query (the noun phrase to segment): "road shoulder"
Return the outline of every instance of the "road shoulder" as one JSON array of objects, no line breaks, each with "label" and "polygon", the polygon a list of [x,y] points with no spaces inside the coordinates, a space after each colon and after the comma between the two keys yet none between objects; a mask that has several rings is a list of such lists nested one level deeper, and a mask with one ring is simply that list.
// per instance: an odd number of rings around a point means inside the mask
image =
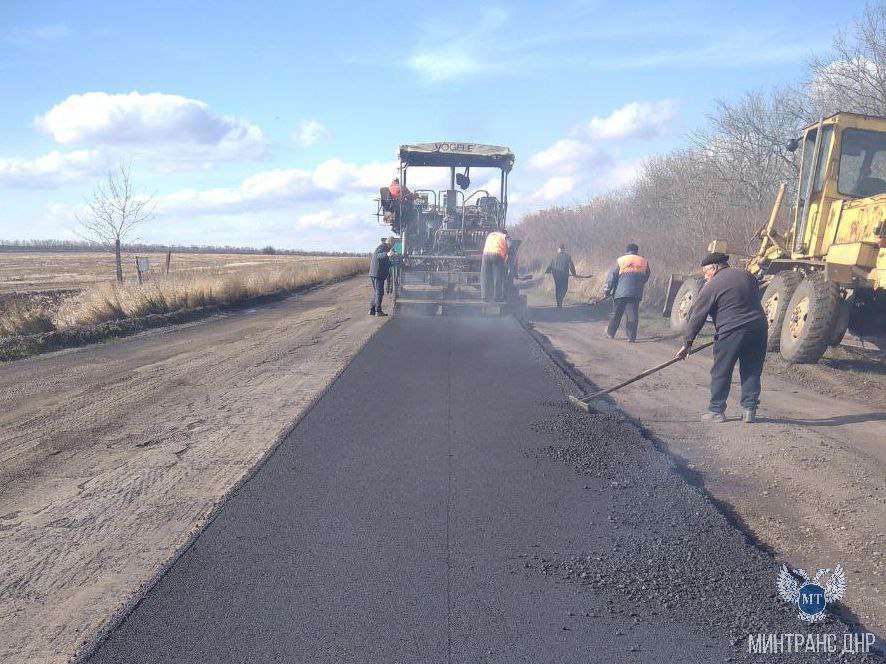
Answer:
[{"label": "road shoulder", "polygon": [[7,662],[63,662],[94,639],[132,605],[201,530],[226,498],[253,472],[303,416],[378,329],[382,321],[366,316],[366,280],[357,278],[264,306],[192,325],[148,333],[111,343],[0,365],[0,550],[0,658]]},{"label": "road shoulder", "polygon": [[[882,635],[886,630],[886,594],[882,535],[886,528],[886,416],[881,407],[823,393],[814,386],[785,377],[780,369],[766,371],[759,423],[750,427],[737,420],[737,385],[730,397],[731,421],[717,426],[698,421],[706,406],[710,356],[708,352],[613,394],[611,404],[635,419],[679,461],[690,480],[704,487],[725,512],[758,542],[797,567],[830,567],[841,562],[849,572],[852,589],[844,602],[860,622]],[[530,310],[529,327],[548,352],[590,390],[607,387],[671,357],[676,343],[641,328],[638,344],[628,345],[624,339],[608,340],[604,333],[606,311],[590,312],[583,306],[568,307],[559,313],[537,302]]]}]

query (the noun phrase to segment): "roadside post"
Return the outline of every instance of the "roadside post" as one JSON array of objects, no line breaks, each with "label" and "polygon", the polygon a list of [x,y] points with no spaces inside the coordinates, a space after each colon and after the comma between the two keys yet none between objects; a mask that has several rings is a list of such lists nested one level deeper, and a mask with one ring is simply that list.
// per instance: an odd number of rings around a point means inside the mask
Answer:
[{"label": "roadside post", "polygon": [[136,256],[136,267],[138,282],[141,286],[143,282],[143,276],[149,271],[150,267],[149,257],[140,257]]}]

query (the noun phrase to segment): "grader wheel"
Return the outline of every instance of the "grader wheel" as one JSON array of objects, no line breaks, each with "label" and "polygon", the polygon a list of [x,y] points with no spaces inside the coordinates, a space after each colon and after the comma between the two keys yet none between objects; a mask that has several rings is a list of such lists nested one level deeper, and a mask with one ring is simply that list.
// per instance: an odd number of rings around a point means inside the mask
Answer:
[{"label": "grader wheel", "polygon": [[689,317],[689,313],[694,302],[704,282],[702,278],[691,277],[685,281],[677,292],[674,301],[671,312],[670,322],[670,326],[673,331],[681,334],[685,333],[688,326]]},{"label": "grader wheel", "polygon": [[782,325],[789,303],[795,291],[802,281],[802,274],[794,271],[785,271],[775,275],[764,291],[761,302],[767,318],[768,329],[767,350],[774,351],[779,349]]},{"label": "grader wheel", "polygon": [[826,281],[823,274],[817,272],[803,280],[796,289],[786,308],[780,336],[780,348],[782,356],[790,363],[816,363],[833,339],[840,312],[841,300],[839,288],[836,284]]}]

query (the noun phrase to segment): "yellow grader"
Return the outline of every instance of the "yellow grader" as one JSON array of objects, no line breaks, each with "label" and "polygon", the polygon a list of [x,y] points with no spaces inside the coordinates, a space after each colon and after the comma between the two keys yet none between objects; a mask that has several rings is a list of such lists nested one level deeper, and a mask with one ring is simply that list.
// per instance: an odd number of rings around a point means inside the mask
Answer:
[{"label": "yellow grader", "polygon": [[[830,345],[839,345],[847,330],[861,337],[882,337],[886,331],[886,118],[841,112],[805,127],[800,138],[789,141],[788,150],[802,149],[796,198],[788,230],[780,232],[775,229],[786,186],[780,188],[767,225],[760,232],[761,243],[758,252],[747,260],[746,268],[760,279],[763,290],[762,303],[769,322],[769,350],[777,350],[791,363],[815,363]],[[691,306],[703,282],[699,277],[675,278],[671,280],[664,312],[675,331],[684,331]],[[708,250],[729,252],[723,241],[713,241]]]}]

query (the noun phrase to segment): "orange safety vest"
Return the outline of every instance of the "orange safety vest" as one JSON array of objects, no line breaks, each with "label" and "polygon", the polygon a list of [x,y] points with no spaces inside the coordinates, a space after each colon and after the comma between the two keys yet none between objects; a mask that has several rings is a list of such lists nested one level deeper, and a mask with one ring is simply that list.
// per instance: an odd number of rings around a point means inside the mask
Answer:
[{"label": "orange safety vest", "polygon": [[631,254],[621,256],[616,260],[619,267],[619,274],[640,273],[645,273],[648,266],[647,260],[639,255]]},{"label": "orange safety vest", "polygon": [[483,251],[483,255],[500,255],[505,261],[507,258],[507,239],[503,232],[493,231],[487,235]]}]

